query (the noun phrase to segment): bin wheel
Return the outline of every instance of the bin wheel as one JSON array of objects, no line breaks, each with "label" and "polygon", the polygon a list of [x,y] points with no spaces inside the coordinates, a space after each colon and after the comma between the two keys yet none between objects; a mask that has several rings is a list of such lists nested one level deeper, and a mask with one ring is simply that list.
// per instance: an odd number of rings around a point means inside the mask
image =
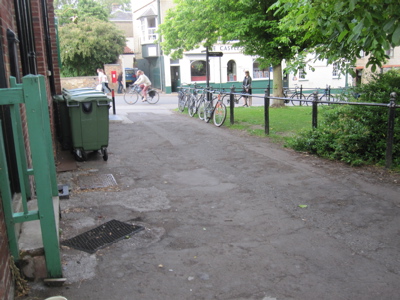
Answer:
[{"label": "bin wheel", "polygon": [[88,155],[83,149],[82,151],[82,157],[83,161],[87,161]]},{"label": "bin wheel", "polygon": [[79,162],[83,162],[84,160],[84,159],[81,154],[82,154],[80,150],[75,150],[74,153],[75,160]]},{"label": "bin wheel", "polygon": [[106,148],[102,150],[103,154],[103,160],[106,161],[108,160],[108,153],[107,148]]}]

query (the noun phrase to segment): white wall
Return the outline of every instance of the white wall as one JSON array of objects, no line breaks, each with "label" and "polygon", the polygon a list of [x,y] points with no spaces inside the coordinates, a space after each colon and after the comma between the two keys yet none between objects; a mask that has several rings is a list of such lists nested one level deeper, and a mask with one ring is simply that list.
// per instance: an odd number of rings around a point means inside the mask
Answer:
[{"label": "white wall", "polygon": [[[315,61],[311,60],[312,56],[307,57],[310,59],[309,63],[314,69],[314,71],[308,67],[305,68],[306,73],[307,73],[304,79],[299,77],[299,73],[295,74],[291,73],[288,80],[289,82],[289,88],[293,88],[297,85],[299,87],[301,86],[305,89],[314,89],[318,88],[323,89],[328,85],[332,88],[344,88],[346,85],[346,75],[339,72],[339,76],[333,76],[333,65],[328,65],[326,60],[322,61],[321,60]],[[347,84],[350,86],[352,83],[352,78],[348,73],[347,78]],[[286,66],[283,64],[283,68]]]}]

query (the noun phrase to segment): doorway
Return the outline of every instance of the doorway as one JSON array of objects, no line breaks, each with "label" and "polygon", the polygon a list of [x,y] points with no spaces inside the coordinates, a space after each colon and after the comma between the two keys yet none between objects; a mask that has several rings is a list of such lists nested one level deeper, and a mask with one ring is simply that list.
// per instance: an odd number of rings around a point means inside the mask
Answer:
[{"label": "doorway", "polygon": [[178,88],[181,84],[180,79],[180,67],[178,66],[171,66],[171,91],[174,92],[178,92]]}]

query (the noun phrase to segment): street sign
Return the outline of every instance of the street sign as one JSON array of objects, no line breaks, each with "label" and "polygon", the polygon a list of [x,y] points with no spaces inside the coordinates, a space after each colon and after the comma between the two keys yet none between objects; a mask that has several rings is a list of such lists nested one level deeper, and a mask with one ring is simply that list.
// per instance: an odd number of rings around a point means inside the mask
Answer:
[{"label": "street sign", "polygon": [[222,57],[223,55],[223,53],[221,52],[208,52],[208,56],[211,57]]}]

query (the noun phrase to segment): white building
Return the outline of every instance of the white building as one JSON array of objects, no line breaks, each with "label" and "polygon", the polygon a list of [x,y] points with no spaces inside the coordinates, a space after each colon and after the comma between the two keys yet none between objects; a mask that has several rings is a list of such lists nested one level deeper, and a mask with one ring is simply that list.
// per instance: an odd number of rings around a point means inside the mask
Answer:
[{"label": "white building", "polygon": [[[205,49],[201,48],[185,52],[182,59],[174,60],[163,54],[159,45],[154,42],[158,39],[157,30],[158,26],[162,21],[168,9],[174,6],[173,0],[145,0],[141,1],[132,1],[134,48],[136,63],[135,67],[143,70],[149,77],[154,87],[162,90],[167,93],[175,92],[180,85],[193,84],[206,84],[206,56]],[[241,49],[234,47],[230,44],[215,44],[209,52],[222,52],[222,57],[210,57],[209,62],[210,69],[209,82],[211,86],[219,88],[230,88],[233,84],[237,89],[241,89],[245,70],[249,71],[252,76],[254,93],[263,93],[268,86],[272,86],[272,68],[260,69],[256,57],[249,56],[242,54]],[[305,88],[325,88],[327,84],[333,88],[344,87],[347,81],[346,76],[340,75],[335,65],[328,66],[323,62],[314,63],[315,72],[307,71],[307,75],[301,71],[297,74],[285,76],[284,86],[294,87],[294,85],[301,85]]]},{"label": "white building", "polygon": [[296,86],[301,87],[306,91],[312,91],[318,89],[322,90],[329,86],[334,92],[340,89],[344,88],[353,84],[353,79],[350,74],[342,74],[338,68],[338,66],[336,63],[332,64],[327,64],[326,60],[315,60],[312,54],[307,56],[307,58],[309,67],[303,69],[299,69],[296,74],[291,73],[284,77],[284,86],[287,87],[293,88]]}]

